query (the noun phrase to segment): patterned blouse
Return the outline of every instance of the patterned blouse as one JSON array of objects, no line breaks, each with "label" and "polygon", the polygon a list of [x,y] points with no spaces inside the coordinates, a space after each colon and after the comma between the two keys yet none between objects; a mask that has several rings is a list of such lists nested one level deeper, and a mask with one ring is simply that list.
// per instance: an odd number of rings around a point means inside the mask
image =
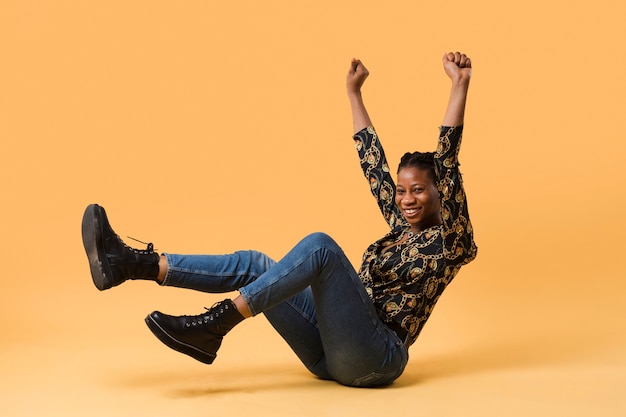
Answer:
[{"label": "patterned blouse", "polygon": [[414,343],[443,291],[456,275],[461,266],[476,258],[477,248],[475,244],[458,162],[463,126],[453,127],[441,127],[438,147],[435,154],[435,168],[440,199],[443,223],[426,229],[402,241],[409,229],[409,225],[395,203],[395,187],[383,149],[373,127],[365,128],[354,135],[355,144],[359,154],[361,166],[384,217],[391,230],[388,234],[371,245],[364,254],[359,275],[382,320],[387,323],[394,322],[408,332],[409,345]]}]

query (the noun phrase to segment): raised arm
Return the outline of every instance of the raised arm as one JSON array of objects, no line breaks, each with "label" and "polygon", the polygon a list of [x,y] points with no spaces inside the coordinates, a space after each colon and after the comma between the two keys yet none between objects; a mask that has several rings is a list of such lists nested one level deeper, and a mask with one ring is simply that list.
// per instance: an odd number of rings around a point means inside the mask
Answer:
[{"label": "raised arm", "polygon": [[472,71],[470,58],[463,54],[458,52],[454,53],[445,53],[442,59],[445,72],[450,78],[452,83],[448,105],[441,125],[450,127],[463,125],[467,94]]},{"label": "raised arm", "polygon": [[473,230],[470,220],[462,178],[459,168],[458,158],[462,137],[465,105],[471,73],[471,61],[466,55],[458,53],[446,53],[442,59],[446,74],[451,78],[452,82],[450,97],[441,129],[438,147],[435,156],[435,170],[438,178],[437,185],[439,190],[442,209],[444,248],[444,255],[447,260],[458,267],[473,260],[476,256],[477,250],[473,237]]},{"label": "raised arm", "polygon": [[346,84],[352,112],[355,145],[359,156],[361,168],[370,186],[371,191],[387,224],[392,228],[396,226],[403,220],[394,201],[395,187],[383,148],[373,127],[362,98],[361,88],[369,73],[362,63],[358,59],[353,59],[347,77]]},{"label": "raised arm", "polygon": [[368,70],[364,66],[359,59],[353,59],[346,80],[346,85],[352,113],[354,134],[369,126],[373,126],[364,104],[361,92],[361,88],[369,74]]}]

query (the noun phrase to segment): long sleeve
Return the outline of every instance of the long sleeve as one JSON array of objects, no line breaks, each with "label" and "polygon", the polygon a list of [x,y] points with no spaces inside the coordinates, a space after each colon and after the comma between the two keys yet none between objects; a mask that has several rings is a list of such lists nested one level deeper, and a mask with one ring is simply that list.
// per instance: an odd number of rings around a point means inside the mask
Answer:
[{"label": "long sleeve", "polygon": [[373,127],[369,126],[356,133],[353,137],[359,157],[362,170],[370,186],[370,190],[377,201],[380,210],[386,222],[391,229],[403,223],[404,219],[401,215],[395,203],[395,184],[392,178],[383,148]]},{"label": "long sleeve", "polygon": [[476,257],[477,249],[473,237],[473,229],[469,217],[467,203],[460,171],[458,157],[462,136],[463,126],[451,127],[441,126],[440,131],[439,145],[435,154],[435,165],[438,181],[437,185],[440,195],[443,224],[443,242],[444,256],[451,264],[459,266],[468,263]]}]

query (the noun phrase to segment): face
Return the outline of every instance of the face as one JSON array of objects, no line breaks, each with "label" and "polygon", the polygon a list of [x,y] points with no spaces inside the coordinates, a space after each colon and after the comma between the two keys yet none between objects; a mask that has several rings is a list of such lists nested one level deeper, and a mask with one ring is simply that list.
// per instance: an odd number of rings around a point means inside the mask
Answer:
[{"label": "face", "polygon": [[398,172],[395,202],[410,225],[412,231],[417,232],[442,223],[440,211],[440,205],[439,194],[435,184],[429,175],[428,171],[419,169],[414,167],[405,167]]}]

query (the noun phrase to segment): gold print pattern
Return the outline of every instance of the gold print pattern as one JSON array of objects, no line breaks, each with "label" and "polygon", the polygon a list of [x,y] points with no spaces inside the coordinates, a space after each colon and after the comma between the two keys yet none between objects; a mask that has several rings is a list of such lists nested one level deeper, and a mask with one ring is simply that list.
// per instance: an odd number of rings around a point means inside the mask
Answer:
[{"label": "gold print pattern", "polygon": [[380,197],[382,201],[386,204],[393,204],[394,202],[392,201],[394,197],[395,191],[395,187],[387,182],[385,182],[381,188],[380,193]]},{"label": "gold print pattern", "polygon": [[395,213],[391,213],[389,218],[388,221],[389,226],[392,227],[395,223],[397,219],[395,215]]},{"label": "gold print pattern", "polygon": [[450,213],[448,209],[444,207],[442,209],[442,218],[444,221],[449,219],[450,217]]},{"label": "gold print pattern", "polygon": [[428,299],[432,298],[437,294],[438,282],[434,279],[429,279],[425,286],[425,294]]},{"label": "gold print pattern", "polygon": [[410,277],[413,279],[414,279],[421,275],[423,269],[419,267],[415,267],[411,269],[410,273]]},{"label": "gold print pattern", "polygon": [[399,311],[400,307],[398,304],[392,301],[390,301],[386,303],[384,308],[386,313],[393,315]]},{"label": "gold print pattern", "polygon": [[409,333],[411,344],[416,339],[445,288],[453,280],[461,266],[475,259],[477,249],[473,239],[473,229],[469,220],[465,195],[459,170],[458,156],[462,134],[462,127],[441,127],[435,158],[435,168],[442,209],[443,224],[425,230],[405,240],[408,224],[395,204],[395,185],[384,152],[373,126],[356,133],[354,138],[362,169],[383,216],[391,230],[386,236],[369,246],[363,257],[359,275],[382,320],[386,322],[396,321]]},{"label": "gold print pattern", "polygon": [[370,178],[370,187],[374,190],[375,190],[379,187],[378,180],[375,178]]}]

